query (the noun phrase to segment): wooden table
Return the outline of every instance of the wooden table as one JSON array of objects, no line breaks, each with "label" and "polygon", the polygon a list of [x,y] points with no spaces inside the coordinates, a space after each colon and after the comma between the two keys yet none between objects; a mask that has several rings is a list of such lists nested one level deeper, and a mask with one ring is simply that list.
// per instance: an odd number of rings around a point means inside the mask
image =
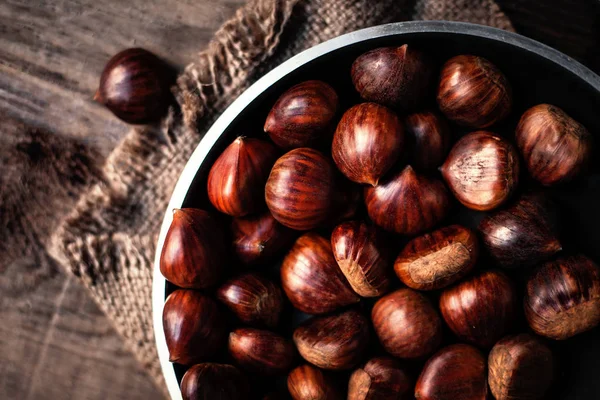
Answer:
[{"label": "wooden table", "polygon": [[[234,13],[244,0],[185,1],[107,0],[100,2],[89,0],[5,0],[0,3],[0,127],[2,133],[13,132],[16,125],[44,129],[58,135],[80,138],[106,156],[129,129],[91,100],[103,65],[112,54],[125,47],[142,46],[183,67],[193,53],[204,47],[220,24]],[[125,350],[119,337],[76,279],[60,271],[0,269],[0,399],[159,399],[161,395],[130,353]],[[520,33],[551,45],[580,60],[596,71],[600,71],[600,3],[596,0],[556,0],[549,2],[534,0],[499,0],[500,4]]]}]

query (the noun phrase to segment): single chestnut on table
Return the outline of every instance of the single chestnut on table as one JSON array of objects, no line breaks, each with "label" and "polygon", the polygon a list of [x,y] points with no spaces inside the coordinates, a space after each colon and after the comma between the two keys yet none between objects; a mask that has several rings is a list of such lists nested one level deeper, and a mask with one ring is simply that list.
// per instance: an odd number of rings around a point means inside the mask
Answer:
[{"label": "single chestnut on table", "polygon": [[419,290],[434,290],[443,288],[463,278],[474,268],[478,257],[479,247],[477,236],[471,229],[458,225],[452,225],[429,233],[411,240],[404,248],[395,261],[394,270],[401,281],[409,287]]},{"label": "single chestnut on table", "polygon": [[478,349],[466,344],[456,344],[445,347],[432,356],[425,365],[417,381],[414,397],[418,400],[486,400],[488,395],[486,360],[484,356]]},{"label": "single chestnut on table", "polygon": [[240,136],[230,144],[214,163],[209,172],[207,187],[208,198],[215,208],[221,212],[234,217],[241,217],[258,211],[264,203],[264,196],[263,189],[272,167],[278,156],[278,151],[271,143],[258,139]]},{"label": "single chestnut on table", "polygon": [[446,216],[451,204],[450,196],[445,186],[440,180],[419,174],[409,165],[397,174],[388,177],[375,187],[366,187],[364,195],[368,214],[371,220],[377,225],[388,231],[406,235],[412,235],[424,232],[437,224]]},{"label": "single chestnut on table", "polygon": [[484,348],[490,348],[511,328],[515,317],[517,305],[517,295],[512,283],[506,275],[498,271],[484,271],[443,291],[440,297],[439,304],[442,315],[446,323],[450,328],[460,339]]},{"label": "single chestnut on table", "polygon": [[181,382],[181,392],[183,400],[203,400],[208,399],[231,400],[246,400],[250,389],[246,377],[235,367],[231,365],[214,363],[203,363],[192,366],[184,375]]},{"label": "single chestnut on table", "polygon": [[405,110],[411,110],[420,107],[427,96],[428,90],[433,80],[433,67],[430,59],[422,52],[411,45],[406,44],[399,47],[386,47],[374,49],[363,54],[354,61],[351,71],[351,75],[354,86],[363,99],[390,107]]},{"label": "single chestnut on table", "polygon": [[488,367],[489,373],[488,380],[491,391],[496,400],[531,400],[542,399],[552,383],[554,371],[554,362],[551,350],[537,338],[528,334],[506,336],[492,348],[488,358]]},{"label": "single chestnut on table", "polygon": [[447,118],[461,125],[476,128],[485,128],[503,119],[510,113],[512,106],[512,89],[504,74],[493,64],[484,58],[471,55],[460,55],[452,58],[445,63],[441,71],[437,95],[438,105]]},{"label": "single chestnut on table", "polygon": [[275,328],[278,324],[281,313],[283,309],[284,301],[280,287],[268,279],[256,273],[248,273],[232,279],[228,281],[219,288],[217,292],[218,299],[224,304],[237,316],[239,320],[250,325],[265,326],[271,328]]},{"label": "single chestnut on table", "polygon": [[420,171],[432,171],[439,167],[443,162],[450,148],[451,134],[447,122],[439,114],[429,111],[425,111],[408,115],[405,120],[405,125],[409,151],[408,150],[411,165],[416,169]]},{"label": "single chestnut on table", "polygon": [[404,288],[388,294],[377,301],[372,310],[372,322],[376,333],[385,350],[392,355],[399,358],[414,359],[429,355],[440,345],[442,337],[442,323],[440,317],[427,298],[414,290]]},{"label": "single chestnut on table", "polygon": [[523,196],[513,205],[503,210],[496,211],[483,219],[479,225],[479,229],[482,235],[484,245],[495,262],[501,267],[512,268],[533,265],[548,259],[561,250],[562,246],[556,235],[552,212],[552,204],[540,194],[528,194]]},{"label": "single chestnut on table", "polygon": [[484,131],[477,131],[464,136],[455,144],[441,169],[443,177],[456,198],[465,206],[472,209],[482,211],[491,210],[498,207],[507,201],[515,192],[519,179],[519,161],[516,149],[505,139],[492,133]]},{"label": "single chestnut on table", "polygon": [[344,398],[330,377],[326,376],[320,369],[308,364],[304,364],[296,368],[289,373],[287,380],[288,391],[294,400],[343,400]]},{"label": "single chestnut on table", "polygon": [[93,99],[105,106],[117,117],[125,122],[132,124],[144,124],[157,121],[166,113],[168,106],[172,99],[170,87],[175,80],[175,75],[166,64],[154,54],[142,48],[131,48],[122,51],[113,56],[106,65],[101,75],[99,87]]},{"label": "single chestnut on table", "polygon": [[354,182],[376,186],[381,178],[397,161],[401,153],[404,140],[404,129],[395,113],[389,109],[376,103],[362,103],[352,107],[344,113],[338,125],[333,138],[332,149],[332,157],[339,170],[349,179]]},{"label": "single chestnut on table", "polygon": [[390,271],[391,267],[387,254],[384,249],[380,234],[375,226],[370,226],[363,222],[355,221],[349,221],[338,225],[334,228],[331,238],[333,253],[338,265],[355,292],[364,297],[378,297],[386,292],[390,284]]},{"label": "single chestnut on table", "polygon": [[220,224],[214,216],[203,210],[191,208],[173,210],[173,218],[165,239],[160,258],[160,272],[169,281],[182,288],[206,288],[215,285],[226,270],[227,254],[224,244],[224,234]]},{"label": "single chestnut on table", "polygon": [[318,80],[312,80],[297,84],[282,94],[270,111],[264,126],[264,130],[278,147],[287,150],[303,147],[312,147],[330,135],[334,128],[335,117],[339,104],[338,97],[334,89],[326,83]]},{"label": "single chestnut on table", "polygon": [[290,340],[270,331],[251,328],[238,328],[230,333],[228,347],[230,354],[237,363],[244,369],[264,375],[271,376],[286,373],[292,366],[296,357],[296,352],[293,344]]},{"label": "single chestnut on table", "polygon": [[226,326],[216,303],[209,297],[193,290],[179,289],[170,294],[166,299],[163,310],[163,326],[166,342],[169,352],[169,362],[190,365],[203,361],[217,353],[226,340]]},{"label": "single chestnut on table", "polygon": [[547,104],[541,104],[530,108],[522,116],[515,132],[517,144],[525,160],[526,165],[531,176],[544,185],[549,186],[569,181],[578,176],[589,164],[592,154],[592,136],[586,128],[558,107]]},{"label": "single chestnut on table", "polygon": [[389,357],[377,357],[370,360],[363,366],[355,370],[350,378],[348,386],[348,400],[407,400],[412,397],[413,382],[401,365],[399,361]]},{"label": "single chestnut on table", "polygon": [[320,368],[328,370],[343,370],[353,368],[359,363],[366,351],[369,340],[369,327],[368,320],[359,312],[352,309],[341,313],[325,316],[315,317],[305,322],[296,329],[293,334],[293,339],[300,354],[306,361]]},{"label": "single chestnut on table", "polygon": [[527,283],[524,301],[525,309],[525,315],[531,328],[539,335],[556,340],[564,340],[594,328],[600,324],[600,268],[590,259],[582,255],[576,255],[562,258],[546,263],[535,271]]},{"label": "single chestnut on table", "polygon": [[276,161],[268,178],[265,189],[265,197],[267,205],[274,218],[283,225],[296,230],[309,230],[317,227],[329,217],[336,188],[335,170],[332,164],[323,154],[316,150],[308,148],[299,148],[290,151]]},{"label": "single chestnut on table", "polygon": [[311,314],[320,314],[330,312],[342,307],[359,302],[360,298],[353,290],[339,267],[333,255],[330,241],[315,233],[311,232],[299,237],[284,259],[280,270],[282,287],[294,307],[303,312]]}]

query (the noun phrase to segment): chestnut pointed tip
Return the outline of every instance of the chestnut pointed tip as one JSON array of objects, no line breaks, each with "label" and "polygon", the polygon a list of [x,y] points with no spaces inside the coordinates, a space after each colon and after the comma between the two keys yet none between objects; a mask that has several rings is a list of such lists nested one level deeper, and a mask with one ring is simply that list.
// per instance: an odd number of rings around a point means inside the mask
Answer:
[{"label": "chestnut pointed tip", "polygon": [[104,102],[101,94],[99,88],[95,93],[93,97],[93,100],[98,103],[103,104],[104,104]]}]

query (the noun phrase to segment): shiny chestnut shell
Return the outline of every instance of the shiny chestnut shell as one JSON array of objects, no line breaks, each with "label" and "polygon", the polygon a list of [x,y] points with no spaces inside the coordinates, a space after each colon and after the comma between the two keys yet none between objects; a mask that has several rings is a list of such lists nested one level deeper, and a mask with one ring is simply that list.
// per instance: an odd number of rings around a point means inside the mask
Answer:
[{"label": "shiny chestnut shell", "polygon": [[355,370],[350,378],[348,386],[348,400],[408,400],[412,397],[413,382],[399,361],[389,357],[378,357],[371,359],[363,366]]},{"label": "shiny chestnut shell", "polygon": [[408,243],[396,259],[394,266],[396,274],[402,282],[413,289],[422,290],[433,290],[440,289],[460,280],[470,272],[474,267],[478,257],[479,247],[477,236],[471,229],[458,225],[452,225],[415,238]]},{"label": "shiny chestnut shell", "polygon": [[290,340],[270,331],[250,328],[240,328],[230,332],[228,347],[230,354],[237,363],[246,370],[269,376],[282,374],[289,370],[292,366],[296,356],[294,345]]},{"label": "shiny chestnut shell", "polygon": [[308,364],[304,364],[296,368],[289,373],[287,380],[287,384],[288,390],[293,400],[342,400],[344,398],[330,377],[318,368]]},{"label": "shiny chestnut shell", "polygon": [[445,119],[436,113],[429,111],[425,111],[408,115],[405,119],[405,129],[408,145],[407,145],[410,164],[416,169],[420,171],[432,171],[439,167],[443,163],[450,148],[451,140],[450,130]]},{"label": "shiny chestnut shell", "polygon": [[201,363],[193,366],[186,371],[181,381],[181,393],[183,400],[203,400],[208,399],[231,400],[243,400],[248,398],[249,386],[245,376],[234,366],[225,364],[209,363]]}]

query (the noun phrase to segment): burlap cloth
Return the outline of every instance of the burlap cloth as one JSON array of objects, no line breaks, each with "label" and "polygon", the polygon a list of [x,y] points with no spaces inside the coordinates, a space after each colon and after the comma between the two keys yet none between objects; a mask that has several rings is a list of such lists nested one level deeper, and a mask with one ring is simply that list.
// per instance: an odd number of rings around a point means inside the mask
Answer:
[{"label": "burlap cloth", "polygon": [[[9,229],[17,229],[23,236],[33,238],[27,243],[29,262],[52,263],[56,260],[80,279],[123,337],[127,344],[162,387],[162,377],[154,344],[151,303],[152,268],[157,236],[169,198],[180,173],[200,139],[219,113],[258,77],[291,56],[323,41],[353,30],[389,22],[414,19],[467,21],[512,30],[511,23],[492,0],[252,0],[223,25],[208,48],[190,57],[191,63],[180,76],[173,90],[178,103],[159,126],[133,129],[102,165],[96,165],[97,158],[83,146],[74,144],[60,150],[42,140],[47,165],[39,169],[52,177],[44,184],[60,186],[51,199],[33,196],[45,212],[38,218],[22,212],[24,198],[4,202],[3,207],[13,205],[18,221],[12,227],[4,216],[3,237]],[[34,249],[45,247],[53,259]],[[39,133],[35,140],[25,146],[39,146]],[[58,229],[54,223],[44,224],[44,219],[58,222]],[[38,154],[25,148],[22,154]],[[66,207],[76,199],[76,207]]]}]

